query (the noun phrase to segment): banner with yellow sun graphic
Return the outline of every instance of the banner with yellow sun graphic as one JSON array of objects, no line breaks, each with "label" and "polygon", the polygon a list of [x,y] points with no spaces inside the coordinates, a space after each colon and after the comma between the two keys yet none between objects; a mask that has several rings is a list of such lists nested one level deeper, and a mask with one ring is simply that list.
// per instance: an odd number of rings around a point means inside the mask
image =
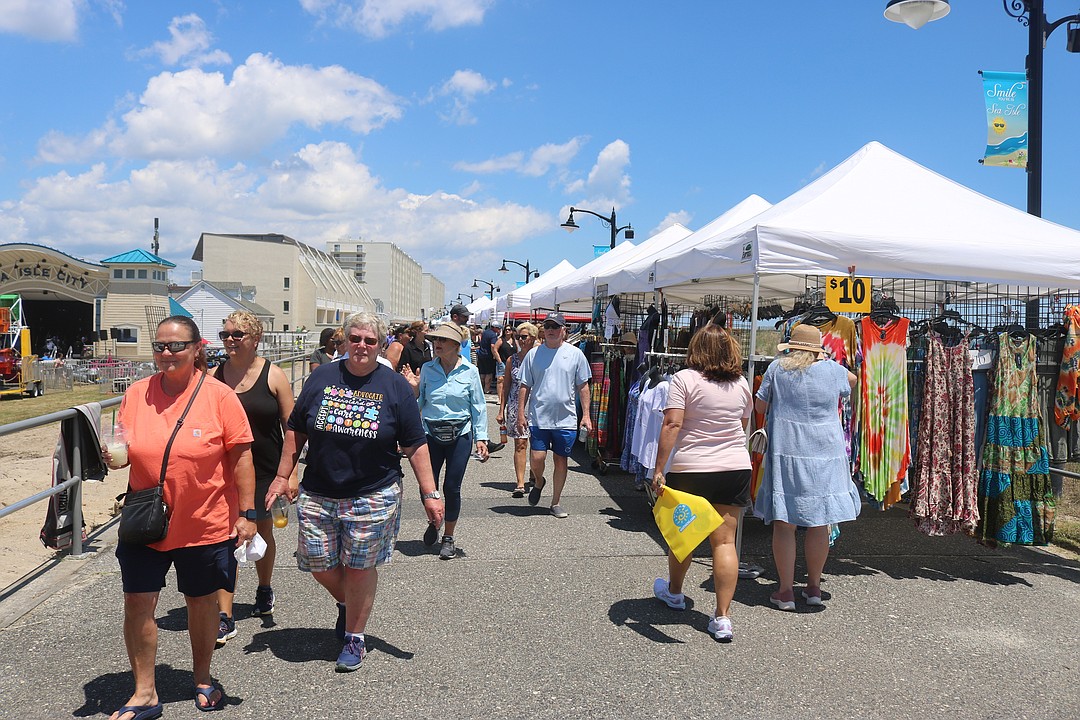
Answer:
[{"label": "banner with yellow sun graphic", "polygon": [[983,165],[993,166],[1026,168],[1028,152],[1028,86],[1026,73],[982,71],[988,126],[987,145]]}]

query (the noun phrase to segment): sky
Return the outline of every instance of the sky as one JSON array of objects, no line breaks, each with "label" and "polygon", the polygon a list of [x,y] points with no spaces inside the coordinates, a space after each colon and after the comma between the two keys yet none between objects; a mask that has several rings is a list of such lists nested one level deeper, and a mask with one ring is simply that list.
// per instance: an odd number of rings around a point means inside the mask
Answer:
[{"label": "sky", "polygon": [[[161,223],[161,255],[176,264],[175,280],[187,282],[199,233],[282,233],[319,248],[336,239],[394,242],[446,284],[449,301],[480,279],[510,290],[525,272],[498,273],[503,257],[544,271],[565,259],[580,268],[611,235],[596,217],[577,215],[578,230],[570,236],[560,227],[571,205],[618,216],[619,225],[632,223],[638,243],[676,221],[696,230],[753,193],[775,204],[874,140],[993,199],[1024,209],[1027,189],[1023,170],[980,166],[987,133],[979,70],[1024,70],[1028,31],[993,0],[954,2],[951,14],[916,31],[883,19],[885,0],[730,2],[679,0],[664,3],[557,0],[0,0],[0,243],[30,241],[94,261],[137,247],[150,248],[155,216]],[[1065,52],[1065,28],[1056,30],[1045,49],[1043,217],[1079,229],[1080,55]],[[1047,0],[1049,20],[1076,12],[1076,3]]]}]

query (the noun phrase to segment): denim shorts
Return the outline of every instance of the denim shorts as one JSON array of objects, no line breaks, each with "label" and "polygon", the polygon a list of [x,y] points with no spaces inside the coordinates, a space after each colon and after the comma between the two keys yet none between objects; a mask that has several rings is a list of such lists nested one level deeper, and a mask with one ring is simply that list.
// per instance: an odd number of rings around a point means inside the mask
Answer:
[{"label": "denim shorts", "polygon": [[562,457],[569,457],[576,439],[577,431],[572,429],[542,429],[531,425],[529,432],[530,448],[534,451],[545,452],[549,450]]},{"label": "denim shorts", "polygon": [[166,577],[170,566],[175,565],[177,578],[177,589],[186,596],[201,597],[222,589],[234,592],[237,562],[233,553],[236,547],[236,538],[231,538],[218,543],[160,551],[145,545],[121,542],[117,544],[115,553],[120,566],[124,593],[144,593],[157,592],[166,586]]},{"label": "denim shorts", "polygon": [[307,572],[323,572],[332,570],[340,564],[351,569],[365,569],[390,563],[400,524],[401,483],[394,483],[387,487],[359,497],[339,499],[314,495],[301,491],[296,504],[299,531],[297,557],[298,569]]}]

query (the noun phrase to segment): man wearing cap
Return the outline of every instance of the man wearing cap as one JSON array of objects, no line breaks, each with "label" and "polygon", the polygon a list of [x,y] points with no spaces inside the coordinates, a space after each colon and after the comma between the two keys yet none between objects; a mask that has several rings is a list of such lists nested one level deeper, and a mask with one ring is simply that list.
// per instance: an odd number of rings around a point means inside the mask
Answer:
[{"label": "man wearing cap", "polygon": [[567,475],[567,461],[572,449],[578,427],[576,398],[580,399],[583,416],[580,425],[587,432],[591,432],[589,380],[592,374],[585,356],[578,348],[565,343],[565,319],[560,313],[549,313],[544,319],[542,332],[543,342],[526,355],[521,366],[521,388],[518,401],[519,432],[524,433],[526,422],[529,430],[532,476],[537,479],[529,495],[529,505],[538,505],[545,484],[543,476],[548,450],[553,452],[553,488],[551,514],[560,519],[568,516],[560,502]]},{"label": "man wearing cap", "polygon": [[496,360],[492,351],[493,345],[498,339],[501,327],[500,322],[492,320],[482,334],[477,347],[477,360],[476,365],[480,376],[482,389],[487,395],[494,392],[493,383]]},{"label": "man wearing cap", "polygon": [[451,321],[458,329],[462,336],[462,340],[459,351],[462,357],[471,362],[471,334],[467,324],[471,314],[465,305],[457,304],[450,309],[450,317]]}]

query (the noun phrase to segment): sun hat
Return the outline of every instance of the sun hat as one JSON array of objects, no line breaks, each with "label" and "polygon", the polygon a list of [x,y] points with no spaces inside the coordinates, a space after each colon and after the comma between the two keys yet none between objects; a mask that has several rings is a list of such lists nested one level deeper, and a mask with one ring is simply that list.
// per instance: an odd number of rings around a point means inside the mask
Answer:
[{"label": "sun hat", "polygon": [[434,330],[428,333],[426,337],[431,340],[440,339],[452,340],[460,345],[463,339],[462,334],[452,323],[445,323]]},{"label": "sun hat", "polygon": [[632,332],[627,331],[620,336],[618,344],[623,345],[629,345],[636,346],[638,342],[638,338],[636,334]]},{"label": "sun hat", "polygon": [[812,325],[802,324],[798,324],[792,330],[788,343],[780,343],[776,346],[778,351],[797,350],[802,350],[817,353],[823,356],[822,338],[820,330]]}]

